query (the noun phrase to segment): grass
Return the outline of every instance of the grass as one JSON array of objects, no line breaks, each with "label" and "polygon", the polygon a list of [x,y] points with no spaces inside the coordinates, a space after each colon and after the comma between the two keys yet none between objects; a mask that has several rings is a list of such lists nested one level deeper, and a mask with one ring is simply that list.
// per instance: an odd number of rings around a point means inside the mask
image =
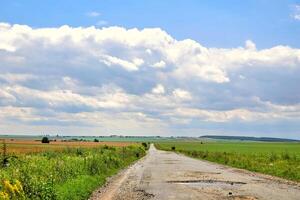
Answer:
[{"label": "grass", "polygon": [[248,170],[272,175],[295,181],[300,181],[300,143],[278,143],[256,142],[190,142],[161,142],[154,145],[159,149],[171,151],[173,146],[174,151],[176,151],[195,158],[203,159],[214,162]]},{"label": "grass", "polygon": [[104,183],[106,178],[116,173],[120,170],[141,157],[145,154],[145,149],[140,145],[135,145],[119,147],[106,146],[97,146],[89,149],[88,146],[80,147],[75,146],[61,149],[58,151],[51,149],[42,152],[9,154],[9,160],[8,165],[1,166],[0,171],[0,200],[16,199],[67,200],[72,199],[77,200],[87,199],[93,191]]}]

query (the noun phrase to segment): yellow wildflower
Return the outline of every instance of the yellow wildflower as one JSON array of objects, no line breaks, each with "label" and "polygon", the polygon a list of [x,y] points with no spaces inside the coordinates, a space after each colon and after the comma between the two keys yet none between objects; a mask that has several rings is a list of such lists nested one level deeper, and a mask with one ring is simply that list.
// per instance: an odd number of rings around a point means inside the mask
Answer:
[{"label": "yellow wildflower", "polygon": [[8,194],[5,192],[0,192],[0,200],[9,200],[10,199]]},{"label": "yellow wildflower", "polygon": [[4,180],[3,184],[4,186],[4,191],[10,195],[13,196],[15,195],[14,186],[11,184],[10,183],[8,180]]},{"label": "yellow wildflower", "polygon": [[0,191],[0,200],[4,200],[15,199],[17,197],[19,199],[24,199],[25,195],[23,189],[23,188],[20,181],[17,180],[14,185],[9,182],[11,181],[5,180],[3,182],[3,191]]}]

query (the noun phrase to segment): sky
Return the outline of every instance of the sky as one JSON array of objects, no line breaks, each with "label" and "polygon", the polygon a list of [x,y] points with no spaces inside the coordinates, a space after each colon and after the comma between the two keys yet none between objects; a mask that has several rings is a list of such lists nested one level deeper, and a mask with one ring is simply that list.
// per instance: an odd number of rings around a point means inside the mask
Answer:
[{"label": "sky", "polygon": [[204,1],[188,0],[184,1],[136,0],[105,0],[73,1],[1,0],[0,8],[0,134],[54,134],[77,135],[103,135],[118,134],[127,135],[196,136],[213,134],[224,135],[240,135],[293,138],[300,139],[300,1],[276,0],[254,0]]}]

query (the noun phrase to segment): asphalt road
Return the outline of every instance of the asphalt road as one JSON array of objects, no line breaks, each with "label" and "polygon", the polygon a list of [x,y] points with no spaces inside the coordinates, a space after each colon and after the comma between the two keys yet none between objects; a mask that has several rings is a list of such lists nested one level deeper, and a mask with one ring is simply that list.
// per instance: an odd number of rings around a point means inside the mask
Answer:
[{"label": "asphalt road", "polygon": [[271,199],[286,200],[291,199],[300,200],[300,186],[299,184],[270,176],[255,173],[244,170],[241,170],[187,157],[176,153],[156,150],[152,144],[149,151],[149,154],[130,167],[109,180],[107,185],[95,192],[90,199],[93,200],[99,199],[104,200],[139,200],[148,199],[173,200],[201,199],[205,200],[216,199]]}]

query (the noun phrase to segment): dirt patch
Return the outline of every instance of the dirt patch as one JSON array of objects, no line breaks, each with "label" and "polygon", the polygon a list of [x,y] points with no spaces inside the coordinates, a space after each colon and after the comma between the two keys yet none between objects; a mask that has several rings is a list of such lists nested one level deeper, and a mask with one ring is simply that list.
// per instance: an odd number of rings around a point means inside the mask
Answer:
[{"label": "dirt patch", "polygon": [[137,193],[137,195],[139,198],[140,199],[144,200],[153,198],[155,196],[152,194],[148,193],[144,190],[140,189],[135,189],[137,190],[133,190]]}]

